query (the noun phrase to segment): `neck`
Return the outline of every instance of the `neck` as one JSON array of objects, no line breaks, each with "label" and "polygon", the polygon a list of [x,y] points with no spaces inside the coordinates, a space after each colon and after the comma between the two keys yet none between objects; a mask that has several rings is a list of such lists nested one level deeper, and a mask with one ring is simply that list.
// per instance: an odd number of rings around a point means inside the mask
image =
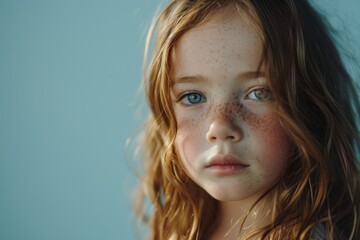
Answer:
[{"label": "neck", "polygon": [[225,239],[229,240],[236,239],[241,239],[253,231],[262,227],[263,227],[271,222],[273,210],[273,204],[274,202],[271,197],[265,197],[267,198],[262,200],[254,206],[254,202],[249,203],[244,201],[227,201],[219,202],[219,223],[215,230],[213,234],[213,239]]}]

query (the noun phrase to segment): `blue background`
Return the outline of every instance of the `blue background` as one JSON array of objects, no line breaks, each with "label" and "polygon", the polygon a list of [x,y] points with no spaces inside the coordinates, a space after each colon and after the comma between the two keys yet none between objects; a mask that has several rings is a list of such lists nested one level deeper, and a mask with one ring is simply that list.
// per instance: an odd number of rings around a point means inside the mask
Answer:
[{"label": "blue background", "polygon": [[[131,155],[124,147],[127,138],[135,132],[143,113],[136,117],[138,99],[137,92],[141,79],[142,58],[146,32],[153,15],[161,0],[135,0],[131,1],[109,0],[30,0],[0,0],[0,239],[53,239],[135,239],[134,222],[130,202],[132,192],[136,182],[129,162]],[[359,16],[360,4],[358,0],[324,0],[315,2],[329,15],[336,26],[347,50],[355,56],[360,56],[360,20]],[[351,71],[355,74],[356,66],[347,62]]]}]

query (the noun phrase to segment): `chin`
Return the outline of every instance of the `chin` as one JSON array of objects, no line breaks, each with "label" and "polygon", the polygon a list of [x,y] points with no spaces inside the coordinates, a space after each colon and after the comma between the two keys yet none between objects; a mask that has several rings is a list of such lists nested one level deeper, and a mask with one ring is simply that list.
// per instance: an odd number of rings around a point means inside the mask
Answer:
[{"label": "chin", "polygon": [[219,201],[225,202],[228,201],[240,201],[245,199],[248,197],[241,194],[234,194],[234,192],[227,192],[219,191],[217,192],[208,192],[210,196],[211,196],[215,199]]}]

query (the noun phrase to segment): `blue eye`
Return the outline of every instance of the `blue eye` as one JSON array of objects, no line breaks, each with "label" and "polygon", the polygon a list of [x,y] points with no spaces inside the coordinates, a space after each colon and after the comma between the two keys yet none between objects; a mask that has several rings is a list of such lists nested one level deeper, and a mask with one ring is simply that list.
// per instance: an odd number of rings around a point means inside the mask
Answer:
[{"label": "blue eye", "polygon": [[204,100],[206,100],[204,96],[198,93],[190,93],[182,96],[180,100],[183,104],[191,106],[191,105],[195,105],[201,103],[206,101]]},{"label": "blue eye", "polygon": [[263,88],[258,88],[260,89],[256,89],[250,92],[246,97],[247,98],[258,101],[271,100],[272,98],[271,92],[267,89]]}]

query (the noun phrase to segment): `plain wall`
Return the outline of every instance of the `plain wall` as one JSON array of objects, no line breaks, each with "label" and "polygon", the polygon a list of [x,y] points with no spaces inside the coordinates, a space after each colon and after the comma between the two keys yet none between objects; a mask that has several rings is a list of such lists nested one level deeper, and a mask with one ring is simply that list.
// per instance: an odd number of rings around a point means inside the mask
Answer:
[{"label": "plain wall", "polygon": [[[141,80],[141,67],[146,31],[160,0],[134,0],[130,1],[102,0],[0,0],[0,240],[88,239],[135,239],[130,199],[131,192],[136,183],[131,169],[125,160],[127,155],[124,149],[126,139],[135,132],[139,122],[135,115],[137,90]],[[325,10],[339,29],[339,35],[346,40],[345,45],[351,53],[360,57],[360,2],[356,0],[322,0],[315,3]]]}]

